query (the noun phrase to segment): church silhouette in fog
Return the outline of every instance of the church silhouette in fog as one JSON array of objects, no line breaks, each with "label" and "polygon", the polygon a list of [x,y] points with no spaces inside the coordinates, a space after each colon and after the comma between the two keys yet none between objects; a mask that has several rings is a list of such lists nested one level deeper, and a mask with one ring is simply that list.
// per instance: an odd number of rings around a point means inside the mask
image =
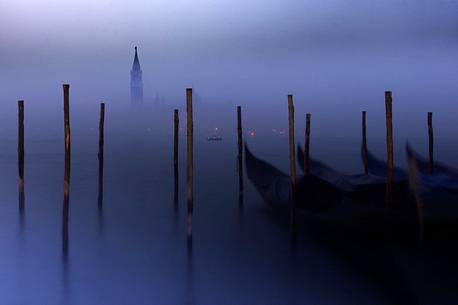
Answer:
[{"label": "church silhouette in fog", "polygon": [[139,106],[143,104],[143,91],[142,72],[138,58],[137,47],[135,47],[135,55],[131,71],[131,80],[130,84],[131,98],[131,102],[132,106]]}]

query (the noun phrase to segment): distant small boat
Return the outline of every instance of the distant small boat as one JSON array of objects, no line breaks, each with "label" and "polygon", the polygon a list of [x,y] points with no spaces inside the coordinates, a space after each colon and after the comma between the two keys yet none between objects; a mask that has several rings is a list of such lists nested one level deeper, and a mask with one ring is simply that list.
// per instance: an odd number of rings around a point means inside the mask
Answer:
[{"label": "distant small boat", "polygon": [[208,136],[207,139],[209,141],[221,141],[222,139],[222,137],[218,135],[211,135],[213,136]]}]

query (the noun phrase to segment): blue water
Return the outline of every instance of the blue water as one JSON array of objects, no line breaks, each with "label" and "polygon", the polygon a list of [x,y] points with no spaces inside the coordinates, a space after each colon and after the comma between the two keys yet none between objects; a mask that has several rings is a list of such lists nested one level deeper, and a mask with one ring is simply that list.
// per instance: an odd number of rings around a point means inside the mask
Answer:
[{"label": "blue water", "polygon": [[[151,125],[153,132],[143,127],[135,131],[119,128],[107,117],[103,208],[98,207],[97,134],[95,127],[82,132],[74,128],[69,218],[68,251],[63,250],[63,185],[64,163],[62,137],[28,137],[26,128],[25,193],[25,206],[22,213],[18,207],[16,141],[14,134],[1,138],[0,167],[0,290],[2,304],[229,304],[399,304],[406,301],[445,304],[457,297],[454,285],[454,260],[438,251],[419,250],[408,245],[374,248],[355,245],[338,249],[303,232],[293,243],[285,217],[270,212],[245,175],[244,203],[240,205],[238,190],[236,132],[225,131],[222,142],[207,142],[205,134],[197,133],[195,141],[195,184],[192,248],[187,247],[185,137],[183,129],[180,136],[179,183],[178,203],[174,204],[171,125]],[[346,172],[361,172],[358,138],[312,138],[312,148],[315,156]],[[288,173],[287,135],[251,136],[245,130],[245,139],[255,153]],[[458,146],[449,139],[438,141],[437,154],[453,165]],[[369,147],[380,157],[384,156],[384,138],[369,138]],[[403,160],[403,139],[398,139],[395,156]],[[426,139],[415,139],[414,143],[420,151],[426,151]],[[373,272],[369,266],[386,266],[385,273]],[[359,260],[367,260],[368,264],[359,264]]]}]

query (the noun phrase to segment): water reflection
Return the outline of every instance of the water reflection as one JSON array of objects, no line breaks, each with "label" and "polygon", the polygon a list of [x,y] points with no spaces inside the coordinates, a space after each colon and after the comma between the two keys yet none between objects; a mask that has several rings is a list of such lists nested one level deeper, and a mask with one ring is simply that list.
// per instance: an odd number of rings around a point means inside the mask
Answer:
[{"label": "water reflection", "polygon": [[104,188],[104,168],[103,149],[101,153],[99,151],[99,158],[98,156],[99,161],[98,180],[98,200],[97,198],[98,206],[98,222],[99,232],[101,232],[103,228],[103,220],[104,222],[103,214],[103,210]]},{"label": "water reflection", "polygon": [[192,237],[190,241],[188,238],[187,252],[186,259],[186,273],[185,277],[186,279],[185,290],[186,288],[185,295],[185,304],[194,305],[194,269],[193,256],[192,241]]},{"label": "water reflection", "polygon": [[101,211],[103,210],[103,200],[104,192],[103,173],[103,163],[100,167],[99,165],[98,183],[98,201],[97,199],[98,205],[98,210]]},{"label": "water reflection", "polygon": [[186,304],[194,305],[194,273],[193,250],[193,235],[192,228],[193,206],[193,201],[189,201],[188,204],[187,227],[187,232],[186,255],[186,292],[185,296],[186,300]]},{"label": "water reflection", "polygon": [[188,206],[187,225],[187,245],[188,253],[192,253],[193,241],[192,221],[192,205],[190,206]]},{"label": "water reflection", "polygon": [[242,148],[239,147],[238,152],[237,159],[238,167],[237,165],[238,181],[238,201],[239,213],[241,214],[243,213],[244,195],[244,191],[243,170],[243,161]]},{"label": "water reflection", "polygon": [[18,199],[19,203],[18,202],[19,210],[19,222],[21,230],[21,232],[24,228],[25,222],[25,200],[24,185],[20,183],[18,195]]},{"label": "water reflection", "polygon": [[175,160],[174,162],[173,175],[174,184],[173,199],[174,208],[175,222],[178,218],[179,208],[179,201],[178,197],[179,189],[179,180],[178,161],[176,157],[176,159],[174,158]]},{"label": "water reflection", "polygon": [[63,292],[64,300],[66,301],[70,298],[69,293],[69,288],[70,282],[69,275],[70,277],[69,248],[69,176],[67,178],[67,174],[69,175],[69,171],[68,173],[66,169],[66,180],[64,183],[64,196],[63,201],[62,224],[62,263],[63,285]]},{"label": "water reflection", "polygon": [[69,188],[70,187],[66,186],[64,192],[63,206],[62,219],[62,249],[63,259],[66,264],[68,258],[69,242]]},{"label": "water reflection", "polygon": [[[162,172],[169,172],[165,179],[145,181],[142,198],[156,197],[158,204],[131,204],[136,196],[139,186],[136,180],[114,175],[115,169],[106,172],[105,194],[110,194],[110,204],[95,206],[95,181],[84,174],[93,171],[94,154],[84,163],[92,165],[81,170],[80,162],[72,166],[72,198],[70,198],[70,184],[64,186],[63,211],[58,210],[57,220],[52,213],[54,209],[44,203],[39,209],[34,205],[28,206],[28,237],[24,244],[25,266],[34,268],[27,257],[38,256],[44,247],[33,248],[31,242],[43,237],[41,229],[36,230],[36,211],[46,211],[50,221],[55,220],[59,222],[46,232],[46,236],[54,236],[62,218],[62,240],[46,240],[53,252],[57,249],[58,260],[45,260],[50,269],[57,268],[58,283],[52,275],[43,280],[47,289],[57,286],[61,294],[60,305],[77,302],[123,304],[122,289],[135,287],[135,293],[126,294],[125,298],[132,298],[134,303],[153,302],[156,297],[167,303],[186,304],[217,304],[218,299],[227,298],[227,304],[267,304],[268,298],[279,299],[289,304],[320,303],[336,303],[342,297],[344,304],[356,304],[361,296],[378,304],[414,304],[417,298],[412,296],[412,286],[419,286],[406,276],[406,269],[415,268],[414,272],[421,274],[422,257],[406,243],[395,244],[371,242],[370,238],[356,240],[354,232],[338,225],[325,227],[299,213],[296,239],[288,240],[289,209],[277,209],[261,202],[251,186],[249,173],[244,172],[244,201],[243,209],[245,223],[237,226],[237,197],[240,193],[240,181],[234,178],[238,164],[234,153],[223,156],[226,165],[216,180],[212,162],[197,162],[202,170],[196,173],[200,186],[208,187],[196,198],[197,210],[181,210],[181,225],[176,227],[184,229],[184,218],[188,216],[189,230],[170,230],[174,220],[163,215],[171,216],[179,198],[177,190],[175,172],[170,163],[157,168]],[[96,216],[98,212],[100,226],[104,218],[120,225],[104,227],[103,236],[97,234]],[[145,161],[129,161],[119,165],[125,168],[140,165]],[[28,191],[35,195],[37,190],[33,179],[28,178]],[[170,273],[163,275],[148,271],[160,269],[166,263]],[[406,248],[412,253],[402,261],[396,254]],[[74,234],[70,235],[70,199],[72,203],[72,223],[76,224]],[[448,248],[443,248],[439,251],[430,251],[442,260]],[[86,282],[80,281],[81,273],[91,273]],[[170,158],[170,147],[164,147],[164,159]],[[151,285],[157,285],[159,292],[152,297]],[[78,192],[82,188],[93,188],[94,192]],[[81,289],[97,291],[89,294],[79,293]],[[61,179],[57,177],[56,188],[61,189]],[[330,282],[339,283],[326,291]],[[351,297],[346,294],[347,290],[356,291]],[[447,255],[446,262],[452,262],[451,255]],[[12,193],[16,199],[17,191],[14,186]],[[221,151],[230,151],[232,144]],[[435,263],[425,259],[427,266]],[[214,197],[218,199],[218,205],[213,204]],[[281,186],[281,179],[277,179],[277,186]],[[449,286],[457,280],[449,279]],[[317,248],[322,249],[322,253],[316,254]],[[262,295],[251,291],[262,290]],[[135,190],[128,195],[126,189]],[[17,170],[14,163],[14,179]],[[35,273],[35,279],[43,276]],[[219,154],[215,163],[221,161]],[[152,221],[151,215],[158,215]],[[431,275],[425,272],[425,279]],[[135,171],[135,175],[145,173]],[[48,186],[44,191],[51,192]],[[61,174],[60,166],[56,171]],[[311,286],[309,281],[317,284]]]},{"label": "water reflection", "polygon": [[97,211],[98,225],[99,232],[100,234],[103,230],[104,224],[104,220],[103,201],[103,174],[103,167],[99,172],[98,191],[98,207]]}]

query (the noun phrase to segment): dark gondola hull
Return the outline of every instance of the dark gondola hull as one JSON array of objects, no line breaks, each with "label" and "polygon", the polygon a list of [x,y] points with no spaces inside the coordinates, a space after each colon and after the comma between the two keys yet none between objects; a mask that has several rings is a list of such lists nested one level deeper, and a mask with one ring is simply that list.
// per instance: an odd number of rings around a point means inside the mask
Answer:
[{"label": "dark gondola hull", "polygon": [[[373,174],[355,174],[349,175],[341,173],[321,162],[310,158],[310,172],[318,176],[332,184],[337,188],[344,192],[345,196],[368,206],[375,208],[382,208],[386,206],[385,196],[386,190],[386,180],[385,176],[380,176]],[[406,209],[413,208],[414,204],[409,189],[407,180],[405,179],[406,175],[402,170],[396,168],[397,178],[393,184],[393,203],[392,208],[399,209]],[[369,153],[369,166],[379,174],[384,172],[380,170],[384,163],[378,160]],[[302,149],[298,144],[298,161],[301,168],[303,168],[304,160],[304,154]]]},{"label": "dark gondola hull", "polygon": [[[351,234],[352,239],[358,236],[381,238],[390,238],[394,236],[401,237],[403,232],[409,232],[409,237],[416,227],[414,214],[410,212],[391,209],[385,209],[381,204],[370,204],[354,200],[345,193],[330,183],[312,174],[298,178],[296,200],[297,214],[300,218],[302,223],[312,230],[325,234],[329,233],[336,236]],[[248,178],[254,185],[266,203],[277,211],[291,209],[290,186],[290,181],[288,176],[268,163],[254,156],[246,146],[246,155],[245,159]],[[367,194],[375,189],[363,189],[359,191],[355,190],[352,194]],[[367,185],[366,187],[380,188],[380,185]]]}]

